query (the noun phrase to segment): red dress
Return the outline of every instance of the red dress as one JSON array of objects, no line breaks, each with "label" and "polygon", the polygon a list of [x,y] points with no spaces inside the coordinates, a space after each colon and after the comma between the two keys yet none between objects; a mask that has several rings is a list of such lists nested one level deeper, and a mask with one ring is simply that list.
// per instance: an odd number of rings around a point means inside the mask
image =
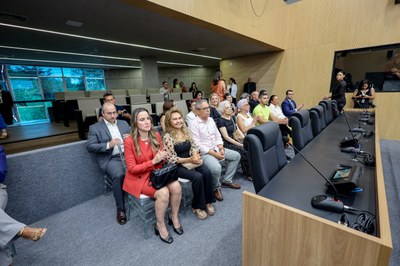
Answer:
[{"label": "red dress", "polygon": [[[141,152],[140,156],[137,154],[135,145],[131,136],[124,140],[124,151],[127,168],[123,186],[123,190],[138,198],[140,197],[140,194],[144,194],[153,198],[156,191],[149,183],[150,174],[152,170],[162,168],[162,162],[158,163],[160,164],[153,165],[152,160],[158,151],[153,150],[150,141],[143,141],[139,139],[138,143]],[[160,144],[160,151],[162,148],[162,143],[161,138],[158,132],[156,134],[157,140]]]}]

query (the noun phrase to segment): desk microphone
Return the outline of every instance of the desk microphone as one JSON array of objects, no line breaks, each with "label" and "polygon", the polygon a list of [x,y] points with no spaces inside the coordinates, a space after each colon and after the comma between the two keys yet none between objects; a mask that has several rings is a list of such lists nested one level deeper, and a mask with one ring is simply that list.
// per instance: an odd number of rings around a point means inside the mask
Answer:
[{"label": "desk microphone", "polygon": [[347,116],[345,111],[343,109],[343,114],[345,118],[346,123],[351,134],[351,139],[349,139],[345,138],[345,139],[341,141],[340,146],[343,147],[348,147],[350,146],[358,148],[359,147],[358,140],[354,135],[353,133],[353,129],[351,129],[350,124],[349,124]]},{"label": "desk microphone", "polygon": [[343,204],[343,202],[338,199],[338,192],[336,188],[331,181],[324,176],[300,151],[289,142],[289,145],[292,146],[295,151],[314,169],[324,180],[330,184],[333,189],[335,193],[334,198],[330,197],[326,195],[321,195],[313,196],[311,200],[311,205],[315,208],[319,209],[333,212],[342,213],[346,210],[350,209],[351,208]]}]

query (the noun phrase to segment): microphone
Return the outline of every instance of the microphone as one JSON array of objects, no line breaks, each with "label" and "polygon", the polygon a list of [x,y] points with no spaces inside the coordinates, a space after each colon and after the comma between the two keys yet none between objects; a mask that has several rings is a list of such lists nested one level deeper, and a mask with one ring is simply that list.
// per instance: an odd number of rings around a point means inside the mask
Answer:
[{"label": "microphone", "polygon": [[344,147],[346,148],[341,148],[341,152],[350,153],[356,153],[363,154],[364,152],[365,151],[361,151],[360,148],[350,147]]},{"label": "microphone", "polygon": [[358,141],[355,137],[348,121],[348,119],[345,111],[343,109],[343,114],[345,118],[345,120],[351,134],[351,138],[350,140],[346,138],[345,139],[341,141],[340,145],[341,147],[345,147],[352,146],[358,148],[359,146]]},{"label": "microphone", "polygon": [[314,169],[324,180],[330,184],[333,189],[335,193],[334,198],[330,197],[326,195],[321,195],[313,196],[311,200],[311,205],[315,208],[332,212],[343,213],[347,207],[348,209],[349,207],[344,205],[343,202],[338,199],[339,194],[336,188],[331,181],[324,176],[303,154],[293,145],[289,142],[289,145],[292,146],[295,151]]}]

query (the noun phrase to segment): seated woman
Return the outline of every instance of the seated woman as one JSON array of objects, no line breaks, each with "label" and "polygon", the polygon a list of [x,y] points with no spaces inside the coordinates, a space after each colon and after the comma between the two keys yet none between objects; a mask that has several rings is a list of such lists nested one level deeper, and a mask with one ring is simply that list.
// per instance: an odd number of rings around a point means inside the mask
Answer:
[{"label": "seated woman", "polygon": [[138,108],[133,111],[131,122],[131,136],[124,139],[124,151],[127,169],[123,186],[123,190],[138,198],[143,194],[155,199],[155,210],[157,222],[154,227],[156,236],[157,234],[163,242],[172,243],[173,239],[169,233],[164,222],[165,215],[169,202],[171,205],[172,215],[168,217],[169,224],[173,226],[174,231],[179,235],[183,234],[183,229],[179,222],[178,214],[181,198],[181,186],[177,180],[156,191],[151,185],[149,181],[151,171],[161,168],[164,160],[166,158],[167,152],[163,149],[160,134],[153,129],[152,120],[148,112],[145,108]]},{"label": "seated woman", "polygon": [[203,97],[203,92],[199,90],[195,92],[193,98],[198,101],[199,99],[200,101]]},{"label": "seated woman", "polygon": [[225,93],[224,98],[224,100],[226,100],[230,102],[232,106],[233,111],[234,109],[234,114],[238,113],[237,112],[237,109],[234,103],[233,102],[233,98],[231,94],[229,93]]},{"label": "seated woman", "polygon": [[359,83],[359,88],[355,90],[353,94],[354,104],[354,108],[361,108],[366,109],[371,107],[372,100],[375,98],[375,90],[372,86],[371,88],[370,82],[366,79],[365,79]]},{"label": "seated woman", "polygon": [[166,130],[163,139],[164,146],[168,153],[167,156],[167,161],[170,163],[178,163],[178,168],[176,174],[180,177],[191,181],[193,193],[192,210],[199,220],[207,219],[207,215],[215,215],[215,210],[212,204],[215,201],[213,189],[213,178],[210,170],[203,163],[199,151],[190,134],[183,120],[183,116],[181,110],[171,110],[166,113]]},{"label": "seated woman", "polygon": [[[241,156],[240,162],[242,167],[243,174],[246,176],[249,181],[252,181],[252,176],[249,164],[247,151],[243,148],[243,144],[239,140],[235,140],[233,136],[234,132],[238,129],[235,121],[233,115],[232,117],[233,111],[230,101],[224,101],[219,104],[219,110],[221,113],[221,117],[218,122],[217,125],[223,139],[224,144],[223,144],[225,148],[233,150],[239,152]],[[241,139],[243,141],[244,136],[242,132]]]},{"label": "seated woman", "polygon": [[214,93],[213,92],[210,96],[209,100],[210,112],[210,116],[214,121],[216,124],[218,121],[218,120],[221,116],[221,115],[218,110],[218,106],[220,102],[220,100],[218,94]]},{"label": "seated woman", "polygon": [[250,112],[250,105],[247,99],[242,99],[237,103],[237,107],[239,111],[239,112],[237,116],[237,124],[242,133],[245,135],[247,134],[247,131],[256,126],[256,124],[258,120],[258,116],[251,117]]},{"label": "seated woman", "polygon": [[186,115],[185,120],[187,126],[189,126],[190,122],[194,120],[195,119],[197,115],[196,112],[195,105],[197,101],[196,99],[192,99],[188,101],[189,108],[190,112]]},{"label": "seated woman", "polygon": [[[272,95],[269,100],[269,107],[273,115],[279,119],[283,119],[287,118],[283,113],[283,112],[279,104],[279,97],[276,95]],[[291,130],[287,124],[279,124],[280,129],[283,137],[287,137],[282,139],[284,139],[284,140],[285,147],[289,147],[288,146],[287,142],[289,141],[288,135],[291,135]]]},{"label": "seated woman", "polygon": [[174,108],[176,108],[176,103],[175,105],[174,100],[166,100],[163,105],[163,112],[160,117],[160,124],[164,133],[165,130],[165,113],[171,109]]}]

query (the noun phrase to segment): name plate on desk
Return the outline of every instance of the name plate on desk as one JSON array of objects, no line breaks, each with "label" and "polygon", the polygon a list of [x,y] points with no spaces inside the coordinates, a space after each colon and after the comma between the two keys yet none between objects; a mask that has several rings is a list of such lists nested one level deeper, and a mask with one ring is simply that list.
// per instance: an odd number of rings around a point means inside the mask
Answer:
[{"label": "name plate on desk", "polygon": [[[358,188],[359,180],[363,169],[359,166],[355,166],[343,165],[339,164],[333,172],[331,176],[330,175],[330,180],[335,187],[339,194],[345,196],[350,196],[354,189]],[[327,182],[327,192],[330,193],[335,194],[335,192],[331,185]]]}]

